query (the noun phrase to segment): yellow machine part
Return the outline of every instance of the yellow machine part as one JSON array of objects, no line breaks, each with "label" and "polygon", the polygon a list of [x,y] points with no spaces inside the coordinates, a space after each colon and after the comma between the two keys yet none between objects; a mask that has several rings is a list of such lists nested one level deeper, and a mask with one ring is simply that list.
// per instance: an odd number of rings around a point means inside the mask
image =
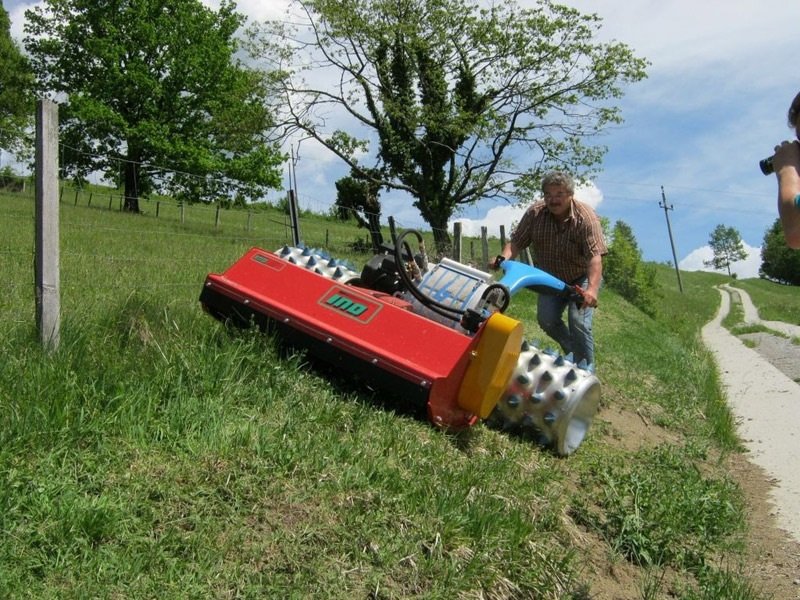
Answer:
[{"label": "yellow machine part", "polygon": [[458,392],[458,406],[484,419],[490,414],[506,389],[516,366],[523,340],[523,327],[520,322],[500,313],[494,313],[487,320],[479,334],[479,340],[472,353],[470,362]]}]

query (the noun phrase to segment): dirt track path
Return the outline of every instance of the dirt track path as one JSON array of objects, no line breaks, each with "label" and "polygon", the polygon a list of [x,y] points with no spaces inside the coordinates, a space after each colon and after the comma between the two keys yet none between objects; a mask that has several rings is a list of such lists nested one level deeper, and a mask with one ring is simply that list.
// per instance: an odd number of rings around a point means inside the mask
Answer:
[{"label": "dirt track path", "polygon": [[[720,289],[721,305],[716,317],[702,328],[702,339],[716,359],[729,404],[736,418],[739,433],[749,451],[750,460],[765,470],[776,482],[771,495],[776,511],[777,523],[796,541],[800,542],[800,443],[800,386],[756,351],[748,347],[720,324],[730,309],[730,288]],[[745,320],[754,323],[761,322],[749,296],[742,290],[737,288],[745,313]],[[793,336],[800,336],[800,327],[770,321],[762,323],[766,326]]]}]

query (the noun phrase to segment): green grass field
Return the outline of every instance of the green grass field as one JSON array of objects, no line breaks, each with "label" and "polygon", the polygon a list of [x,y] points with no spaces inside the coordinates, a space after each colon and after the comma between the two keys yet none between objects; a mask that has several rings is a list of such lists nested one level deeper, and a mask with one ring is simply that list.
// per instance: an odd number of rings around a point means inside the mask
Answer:
[{"label": "green grass field", "polygon": [[[266,213],[247,227],[244,214],[226,210],[220,223],[160,214],[128,215],[64,197],[61,204],[61,344],[52,355],[41,350],[35,328],[32,198],[0,194],[0,269],[4,291],[0,300],[0,504],[0,597],[61,598],[568,598],[591,599],[617,564],[631,573],[628,593],[637,598],[761,598],[757,582],[748,581],[739,566],[749,549],[744,545],[747,509],[738,486],[725,470],[727,456],[740,450],[711,357],[699,343],[699,329],[717,311],[719,274],[683,273],[684,293],[678,292],[673,270],[659,266],[660,302],[656,319],[646,316],[606,289],[595,320],[599,376],[603,383],[602,409],[583,446],[569,459],[480,425],[458,435],[444,433],[363,387],[310,366],[301,354],[286,355],[273,340],[252,331],[229,331],[200,310],[198,298],[206,273],[222,271],[253,245],[275,250],[292,239],[280,212]],[[367,236],[352,225],[307,215],[302,222],[305,240],[361,265],[368,257],[351,251],[351,242]],[[526,322],[526,338],[546,340],[535,326],[533,294],[523,293],[513,299],[509,314]],[[736,284],[762,291],[781,314],[797,314],[799,303],[761,281]],[[658,436],[635,438],[608,416],[616,410],[641,417]]]},{"label": "green grass field", "polygon": [[753,302],[758,309],[760,318],[764,320],[775,320],[800,325],[800,304],[797,300],[797,286],[779,285],[764,279],[745,279],[747,280],[736,281],[734,285],[743,289],[747,292]]}]

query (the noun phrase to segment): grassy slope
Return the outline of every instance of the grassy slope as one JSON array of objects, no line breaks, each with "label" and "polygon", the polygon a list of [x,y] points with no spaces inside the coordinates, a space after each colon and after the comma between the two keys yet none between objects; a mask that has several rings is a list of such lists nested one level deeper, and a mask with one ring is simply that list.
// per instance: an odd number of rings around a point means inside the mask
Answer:
[{"label": "grassy slope", "polygon": [[[279,214],[263,219],[249,232],[227,212],[219,229],[212,224],[132,216],[62,203],[62,344],[55,356],[43,356],[35,340],[32,274],[33,228],[31,199],[0,195],[0,273],[6,289],[0,303],[0,406],[0,532],[0,596],[64,597],[517,598],[588,598],[607,578],[597,561],[626,564],[633,574],[626,597],[656,593],[661,581],[681,597],[726,597],[727,589],[743,590],[739,598],[759,597],[737,571],[714,566],[736,564],[745,512],[737,488],[724,472],[724,455],[737,446],[710,358],[698,344],[698,329],[717,309],[717,274],[683,273],[684,295],[676,291],[672,270],[660,270],[663,296],[659,318],[648,318],[606,289],[595,324],[604,397],[602,412],[583,447],[570,459],[559,459],[527,442],[479,426],[458,436],[444,434],[346,380],[306,367],[302,356],[283,356],[271,340],[249,332],[229,332],[200,312],[197,299],[206,272],[223,270],[253,244],[274,249],[290,239]],[[320,219],[304,219],[304,236],[311,245],[329,244],[340,257],[360,231]],[[660,434],[636,440],[607,414],[639,414]],[[537,338],[531,298],[519,296],[510,312],[525,321],[529,339]],[[366,257],[350,256],[359,266]]]},{"label": "grassy slope", "polygon": [[797,287],[777,284],[763,279],[748,279],[733,282],[733,286],[743,288],[752,299],[759,311],[759,316],[765,320],[777,320],[800,325],[800,303],[797,299]]}]

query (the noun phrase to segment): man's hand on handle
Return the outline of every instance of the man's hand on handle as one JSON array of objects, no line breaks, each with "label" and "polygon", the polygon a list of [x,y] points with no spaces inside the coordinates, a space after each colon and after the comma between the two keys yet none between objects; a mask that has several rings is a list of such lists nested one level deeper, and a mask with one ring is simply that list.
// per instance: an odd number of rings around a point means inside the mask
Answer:
[{"label": "man's hand on handle", "polygon": [[581,287],[581,286],[576,285],[572,287],[574,287],[578,300],[575,301],[581,301],[580,308],[584,309],[587,308],[596,308],[598,304],[597,297],[591,292]]}]

